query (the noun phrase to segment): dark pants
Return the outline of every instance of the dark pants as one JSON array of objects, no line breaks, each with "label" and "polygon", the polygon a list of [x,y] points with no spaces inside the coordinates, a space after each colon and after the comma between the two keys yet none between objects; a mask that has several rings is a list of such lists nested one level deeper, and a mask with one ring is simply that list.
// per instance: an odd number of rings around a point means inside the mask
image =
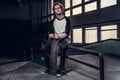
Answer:
[{"label": "dark pants", "polygon": [[59,68],[64,69],[65,66],[66,52],[68,41],[67,39],[64,39],[60,41],[61,40],[57,40],[53,39],[49,41],[46,43],[46,45],[44,50],[44,54],[43,52],[45,61],[47,67],[50,72],[50,74],[54,74],[52,75],[56,74],[57,68],[57,57],[59,52],[60,56],[60,61]]}]

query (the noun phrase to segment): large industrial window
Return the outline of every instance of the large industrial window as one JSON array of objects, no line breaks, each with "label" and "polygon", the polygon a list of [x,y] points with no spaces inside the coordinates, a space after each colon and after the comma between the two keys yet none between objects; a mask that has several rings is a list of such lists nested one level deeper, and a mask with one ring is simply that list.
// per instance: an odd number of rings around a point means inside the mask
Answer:
[{"label": "large industrial window", "polygon": [[97,27],[92,27],[90,28],[85,28],[85,43],[90,43],[98,41],[97,40]]},{"label": "large industrial window", "polygon": [[[70,16],[81,14],[87,12],[94,11],[92,10],[97,10],[97,8],[100,9],[98,8],[103,8],[115,5],[117,5],[117,0],[99,0],[101,1],[97,0],[64,0],[65,4],[65,15],[69,17]],[[49,21],[49,20],[54,17],[52,16],[53,12],[52,10],[53,2],[55,0],[43,0],[41,7],[42,6],[41,10],[42,10],[41,18],[42,16],[42,23]]]},{"label": "large industrial window", "polygon": [[117,36],[117,25],[109,25],[107,26],[101,26],[101,40],[110,39],[111,38],[115,38],[116,40]]},{"label": "large industrial window", "polygon": [[73,43],[82,43],[82,28],[78,28],[80,29],[73,29]]},{"label": "large industrial window", "polygon": [[[65,10],[66,8],[65,13],[66,16],[71,16],[81,14],[84,12],[82,11],[86,12],[93,11],[93,10],[97,10],[97,1],[85,0],[83,4],[82,0],[65,0]],[[91,1],[88,3],[86,2]],[[85,8],[83,8],[84,6]],[[82,9],[86,9],[84,10]],[[71,2],[72,2],[72,3],[71,4]],[[72,14],[71,15],[71,13],[72,13]]]},{"label": "large industrial window", "polygon": [[117,0],[100,0],[100,2],[97,0],[84,0],[84,2],[81,0],[65,0],[65,9],[67,9],[65,13],[66,16],[70,16],[80,14],[86,12],[88,12],[96,10],[100,8],[103,8],[115,5],[117,5]]},{"label": "large industrial window", "polygon": [[[82,5],[82,0],[65,0],[65,10],[66,8],[65,13],[66,16],[71,16],[71,11],[73,16],[74,15],[81,14],[82,12],[82,8],[81,3]],[[71,2],[72,2],[72,3],[71,4]],[[76,6],[76,7],[75,8],[75,6]],[[74,8],[73,9],[73,7],[74,7]]]},{"label": "large industrial window", "polygon": [[115,5],[117,4],[117,0],[101,0],[100,3],[101,1],[100,5],[101,3],[101,8],[103,8]]},{"label": "large industrial window", "polygon": [[40,22],[44,23],[49,21],[53,18],[52,13],[53,15],[52,5],[53,7],[53,0],[43,0],[41,4],[41,11],[42,15],[41,13],[41,19],[42,21]]}]

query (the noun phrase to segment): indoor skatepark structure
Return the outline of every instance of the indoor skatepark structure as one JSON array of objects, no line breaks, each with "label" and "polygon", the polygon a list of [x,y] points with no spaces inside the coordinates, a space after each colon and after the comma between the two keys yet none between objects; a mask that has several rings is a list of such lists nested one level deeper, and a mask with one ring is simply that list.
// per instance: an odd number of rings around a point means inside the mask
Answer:
[{"label": "indoor skatepark structure", "polygon": [[[0,74],[0,80],[119,80],[120,72],[120,63],[119,65],[120,57],[120,49],[119,51],[120,44],[120,40],[118,39],[108,39],[110,40],[106,40],[89,44],[75,47],[76,46],[69,46],[69,48],[67,52],[68,56],[66,63],[66,70],[68,70],[68,72],[63,76],[59,78],[55,77],[55,76],[47,74],[48,75],[43,75],[40,73],[46,69],[47,68],[43,65],[42,64],[43,62],[41,58],[38,62],[34,60],[30,61],[31,60],[23,61],[19,61],[16,59],[12,59],[8,60],[9,61],[11,60],[11,62],[6,64],[2,64],[2,60],[3,62],[6,60],[7,63],[7,59],[1,59]],[[100,66],[100,60],[98,56],[94,55],[93,55],[95,51],[95,53],[97,52],[103,56],[103,61],[101,66],[104,68],[102,68],[103,70],[101,78],[100,76],[100,72],[98,69]],[[82,52],[79,51],[79,49],[82,51],[88,50],[88,52],[93,51],[92,53]],[[34,57],[30,57],[34,59],[35,59],[35,55],[34,53],[32,54]],[[86,65],[83,65],[87,63],[88,63],[86,67]],[[76,49],[73,49],[74,48]],[[91,64],[93,65],[90,65]],[[97,69],[94,69],[95,68]]]}]

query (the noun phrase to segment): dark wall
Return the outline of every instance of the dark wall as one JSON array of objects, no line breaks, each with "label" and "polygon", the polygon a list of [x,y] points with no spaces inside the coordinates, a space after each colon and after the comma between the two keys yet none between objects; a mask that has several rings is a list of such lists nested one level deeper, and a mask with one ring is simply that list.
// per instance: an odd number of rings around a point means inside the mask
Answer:
[{"label": "dark wall", "polygon": [[17,1],[18,0],[1,0],[0,3],[0,19],[21,19],[25,20],[23,19],[29,20],[30,16],[29,11],[30,13],[29,9],[30,11],[29,7],[29,4],[26,4],[22,6],[24,7],[20,7]]},{"label": "dark wall", "polygon": [[1,0],[0,3],[0,56],[10,56],[17,55],[17,52],[24,46],[23,43],[24,39],[21,37],[24,35],[21,35],[29,32],[30,32],[30,13],[29,4],[26,4],[22,7],[21,8],[17,2],[17,0]]},{"label": "dark wall", "polygon": [[46,34],[42,32],[42,34],[41,31],[42,31],[42,27],[40,30],[41,30],[40,32],[37,32],[37,28],[42,26],[37,24],[40,24],[41,18],[41,4],[40,0],[26,0],[24,1],[28,1],[30,2],[26,3],[21,7],[19,5],[17,1],[18,0],[1,0],[0,3],[0,39],[1,37],[0,42],[0,57],[4,57],[8,56],[7,57],[23,55],[24,49],[27,46],[31,44],[33,44],[41,40],[46,36],[43,35],[47,35]]},{"label": "dark wall", "polygon": [[30,25],[28,21],[26,20],[0,20],[0,50],[1,54],[5,54],[6,56],[6,53],[10,53],[8,54],[10,55],[14,53],[18,53],[16,51],[24,45],[22,45],[23,43],[23,39],[21,34],[25,33],[30,31],[29,28]]}]

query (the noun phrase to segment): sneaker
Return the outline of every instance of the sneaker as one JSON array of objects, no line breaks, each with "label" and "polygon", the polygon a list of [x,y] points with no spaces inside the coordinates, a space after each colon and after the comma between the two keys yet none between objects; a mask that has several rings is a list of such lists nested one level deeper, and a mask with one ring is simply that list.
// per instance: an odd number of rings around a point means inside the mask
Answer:
[{"label": "sneaker", "polygon": [[64,75],[62,74],[58,74],[60,73],[56,74],[56,77],[60,77]]},{"label": "sneaker", "polygon": [[40,73],[43,74],[48,74],[49,72],[48,68],[47,70],[46,70]]},{"label": "sneaker", "polygon": [[64,75],[65,74],[65,70],[61,69],[58,69],[56,75],[56,77],[60,77]]}]

